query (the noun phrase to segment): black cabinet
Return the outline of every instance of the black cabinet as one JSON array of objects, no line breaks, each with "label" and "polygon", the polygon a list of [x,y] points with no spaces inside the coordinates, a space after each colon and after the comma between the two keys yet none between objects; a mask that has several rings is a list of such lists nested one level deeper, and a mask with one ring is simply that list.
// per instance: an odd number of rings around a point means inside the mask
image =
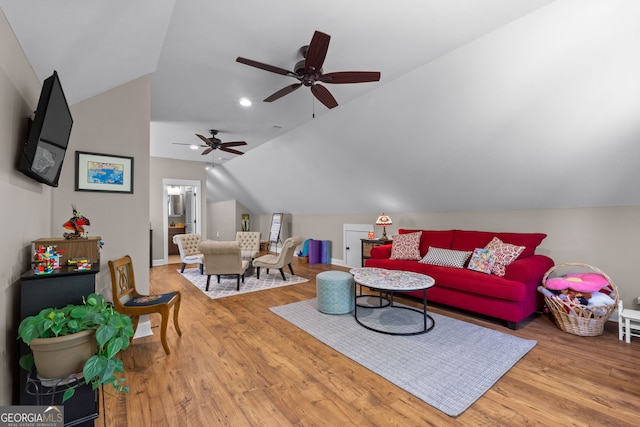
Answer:
[{"label": "black cabinet", "polygon": [[[92,264],[92,270],[74,271],[73,267],[65,266],[49,274],[43,275],[35,275],[31,270],[21,276],[20,314],[20,319],[36,314],[45,307],[63,307],[69,304],[82,304],[83,297],[95,292],[95,276],[99,271],[99,262]],[[77,388],[74,396],[64,404],[65,416],[65,426],[94,426],[94,419],[98,417],[98,393],[82,382]],[[29,374],[18,367],[19,375],[20,405],[38,405],[61,404],[62,393],[52,393],[51,387],[46,387],[39,383],[34,373]],[[28,347],[20,341],[20,355],[24,354],[29,351]],[[32,390],[37,387],[37,394]],[[28,381],[31,387],[26,388]],[[41,395],[39,400],[36,394]]]}]

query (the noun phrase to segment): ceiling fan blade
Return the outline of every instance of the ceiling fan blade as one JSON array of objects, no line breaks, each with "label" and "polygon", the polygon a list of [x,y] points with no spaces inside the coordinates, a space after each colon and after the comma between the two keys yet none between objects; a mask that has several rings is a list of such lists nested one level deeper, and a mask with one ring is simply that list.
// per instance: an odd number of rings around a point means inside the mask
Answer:
[{"label": "ceiling fan blade", "polygon": [[202,135],[198,134],[195,135],[207,144],[207,146],[211,146],[212,142],[212,141]]},{"label": "ceiling fan blade", "polygon": [[302,86],[302,83],[297,83],[286,87],[276,92],[270,96],[265,99],[264,98],[264,102],[272,102],[292,92]]},{"label": "ceiling fan blade", "polygon": [[348,71],[344,72],[338,72],[323,74],[319,80],[325,83],[339,84],[350,83],[372,82],[380,80],[380,72],[371,72]]},{"label": "ceiling fan blade", "polygon": [[228,148],[223,146],[219,148],[221,149],[219,150],[223,151],[239,155],[243,155],[244,153],[240,151],[230,148]]},{"label": "ceiling fan blade", "polygon": [[208,148],[201,153],[202,155],[206,155],[210,153],[210,152],[214,150],[215,149],[211,147],[209,148]]},{"label": "ceiling fan blade", "polygon": [[315,32],[308,48],[305,59],[305,69],[308,70],[312,68],[318,71],[321,69],[326,57],[330,40],[330,35],[318,31]]},{"label": "ceiling fan blade", "polygon": [[328,90],[323,86],[319,84],[316,84],[311,87],[311,91],[318,100],[328,108],[331,109],[339,105],[338,103]]},{"label": "ceiling fan blade", "polygon": [[271,72],[278,74],[285,75],[295,76],[295,73],[285,69],[267,64],[252,60],[247,58],[237,57],[236,61],[240,63],[254,67]]},{"label": "ceiling fan blade", "polygon": [[232,142],[226,142],[221,144],[221,147],[226,147],[243,146],[248,144],[244,141],[234,141]]}]

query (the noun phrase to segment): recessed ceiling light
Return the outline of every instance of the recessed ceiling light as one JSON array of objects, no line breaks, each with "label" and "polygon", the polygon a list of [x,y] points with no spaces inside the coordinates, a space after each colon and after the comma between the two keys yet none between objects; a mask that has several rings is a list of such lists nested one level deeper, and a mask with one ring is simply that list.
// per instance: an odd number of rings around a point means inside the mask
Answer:
[{"label": "recessed ceiling light", "polygon": [[239,102],[240,102],[240,105],[247,107],[248,107],[252,105],[252,102],[247,98],[241,98]]},{"label": "recessed ceiling light", "polygon": [[198,145],[194,144],[190,145],[190,147],[192,150],[196,150],[198,149]]}]

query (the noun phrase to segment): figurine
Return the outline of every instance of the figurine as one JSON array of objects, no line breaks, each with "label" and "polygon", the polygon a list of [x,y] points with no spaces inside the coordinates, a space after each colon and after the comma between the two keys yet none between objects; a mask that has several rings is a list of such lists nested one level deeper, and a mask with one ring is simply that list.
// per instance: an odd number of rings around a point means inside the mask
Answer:
[{"label": "figurine", "polygon": [[62,225],[66,229],[75,231],[72,233],[64,233],[63,236],[66,239],[73,239],[86,238],[85,233],[84,226],[90,226],[90,222],[89,219],[84,217],[81,213],[77,211],[75,206],[72,204],[73,213],[73,217]]}]

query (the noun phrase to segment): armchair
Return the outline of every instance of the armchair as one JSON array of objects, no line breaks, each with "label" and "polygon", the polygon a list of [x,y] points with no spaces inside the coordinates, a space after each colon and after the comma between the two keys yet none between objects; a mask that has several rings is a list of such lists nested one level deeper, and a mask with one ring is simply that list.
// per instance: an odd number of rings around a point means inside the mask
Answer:
[{"label": "armchair", "polygon": [[237,241],[222,242],[214,241],[200,242],[199,249],[204,258],[204,268],[207,275],[206,291],[209,290],[210,279],[211,275],[216,275],[218,284],[220,281],[220,275],[235,275],[237,279],[237,291],[240,287],[240,279],[244,284],[244,274],[249,265],[249,261],[242,259],[240,247]]},{"label": "armchair", "polygon": [[256,257],[260,250],[260,246],[261,232],[244,232],[240,231],[236,233],[236,240],[239,244],[241,251],[242,258],[245,259],[252,260]]},{"label": "armchair", "polygon": [[281,251],[278,255],[267,254],[253,260],[253,266],[256,267],[256,275],[259,280],[260,268],[263,267],[267,269],[267,274],[269,273],[269,269],[279,269],[283,279],[286,280],[283,268],[287,264],[292,275],[294,275],[292,264],[293,257],[296,247],[303,243],[303,238],[298,236],[294,237],[291,237],[285,240]]},{"label": "armchair", "polygon": [[201,236],[198,234],[178,234],[173,237],[173,241],[178,247],[182,264],[180,271],[182,274],[187,264],[199,264],[200,274],[203,274],[203,256],[199,249],[199,245],[201,241]]}]

